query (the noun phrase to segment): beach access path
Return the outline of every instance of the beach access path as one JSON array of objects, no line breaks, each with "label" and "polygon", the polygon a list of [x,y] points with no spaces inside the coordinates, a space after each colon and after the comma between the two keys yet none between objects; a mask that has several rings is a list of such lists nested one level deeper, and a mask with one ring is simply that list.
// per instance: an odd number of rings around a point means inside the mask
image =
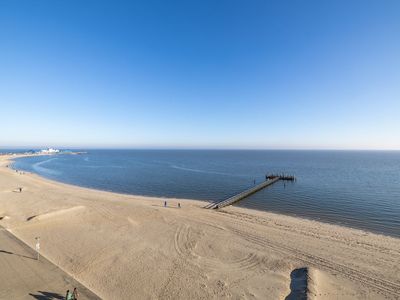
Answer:
[{"label": "beach access path", "polygon": [[0,271],[0,299],[64,299],[67,289],[73,290],[76,286],[80,295],[80,299],[101,299],[62,270],[43,257],[40,257],[39,262],[36,258],[36,252],[14,236],[0,225]]}]

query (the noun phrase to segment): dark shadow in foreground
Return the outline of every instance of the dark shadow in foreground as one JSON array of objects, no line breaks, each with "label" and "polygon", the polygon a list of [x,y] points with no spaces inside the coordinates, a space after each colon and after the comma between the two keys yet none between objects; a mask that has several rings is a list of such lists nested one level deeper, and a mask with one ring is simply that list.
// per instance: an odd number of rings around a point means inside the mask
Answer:
[{"label": "dark shadow in foreground", "polygon": [[299,268],[293,270],[290,275],[291,279],[290,287],[291,291],[289,295],[284,299],[287,300],[307,300],[308,282],[308,268]]},{"label": "dark shadow in foreground", "polygon": [[63,299],[64,299],[64,296],[57,293],[48,292],[42,291],[38,291],[38,294],[33,294],[29,293],[29,295],[33,297],[34,299],[43,300]]}]

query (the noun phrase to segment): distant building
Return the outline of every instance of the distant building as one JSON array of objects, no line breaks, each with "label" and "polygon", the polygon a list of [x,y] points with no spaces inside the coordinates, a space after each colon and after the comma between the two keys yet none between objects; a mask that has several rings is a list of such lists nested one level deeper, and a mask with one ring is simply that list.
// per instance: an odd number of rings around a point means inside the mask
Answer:
[{"label": "distant building", "polygon": [[40,151],[40,153],[49,154],[55,154],[60,152],[60,150],[52,148],[47,148],[49,149],[44,149]]}]

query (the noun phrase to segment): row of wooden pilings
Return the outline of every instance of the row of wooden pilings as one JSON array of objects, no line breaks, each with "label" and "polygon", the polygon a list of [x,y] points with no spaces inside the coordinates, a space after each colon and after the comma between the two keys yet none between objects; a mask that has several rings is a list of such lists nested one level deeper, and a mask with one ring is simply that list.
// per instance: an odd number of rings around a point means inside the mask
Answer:
[{"label": "row of wooden pilings", "polygon": [[296,182],[296,177],[292,175],[282,174],[267,174],[265,178],[267,179],[261,183],[250,188],[246,190],[227,199],[219,201],[213,202],[205,206],[204,208],[211,209],[217,209],[231,205],[257,192],[262,189],[263,189],[271,185],[280,180]]}]

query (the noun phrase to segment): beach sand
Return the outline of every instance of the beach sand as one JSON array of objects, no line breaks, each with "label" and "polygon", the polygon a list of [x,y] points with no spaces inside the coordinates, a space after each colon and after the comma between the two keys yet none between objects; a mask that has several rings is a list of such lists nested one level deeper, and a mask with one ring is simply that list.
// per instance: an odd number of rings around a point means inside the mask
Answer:
[{"label": "beach sand", "polygon": [[[168,199],[168,208],[162,207],[165,199],[117,194],[72,186],[44,179],[34,174],[16,172],[5,166],[10,164],[10,156],[0,156],[0,225],[33,248],[36,235],[41,237],[41,252],[50,261],[103,299],[307,299],[345,299],[400,299],[400,239],[304,219],[235,207],[229,207],[219,211],[203,209],[204,201]],[[3,278],[16,276],[20,264],[9,264],[1,269]],[[17,285],[10,289],[9,299],[18,299]],[[38,281],[37,285],[32,284],[32,293],[43,289]],[[2,260],[12,259],[9,254],[0,253]],[[0,289],[7,290],[7,280],[0,283]],[[65,289],[52,292],[64,295]],[[6,245],[0,245],[0,250],[7,251]],[[177,208],[178,201],[182,204],[182,208]]]}]

